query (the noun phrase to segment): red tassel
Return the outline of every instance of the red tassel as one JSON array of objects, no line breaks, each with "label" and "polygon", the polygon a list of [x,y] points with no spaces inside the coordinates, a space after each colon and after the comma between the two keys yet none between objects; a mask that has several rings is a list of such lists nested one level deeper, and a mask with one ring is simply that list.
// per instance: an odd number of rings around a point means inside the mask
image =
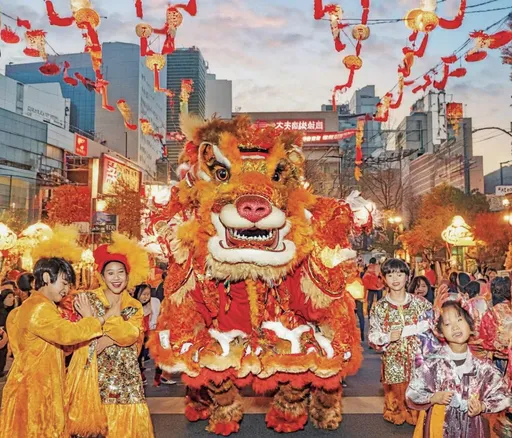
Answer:
[{"label": "red tassel", "polygon": [[99,51],[101,51],[101,47],[97,33],[90,23],[87,22],[83,24],[85,26],[87,30],[87,34],[90,40],[91,44],[91,46],[89,46],[89,50],[94,52]]},{"label": "red tassel", "polygon": [[46,0],[46,4],[47,14],[51,25],[65,27],[69,26],[73,24],[75,20],[74,17],[60,18],[60,16],[55,12],[53,4],[50,0]]},{"label": "red tassel", "polygon": [[346,84],[340,85],[336,85],[333,90],[332,97],[333,108],[335,109],[336,107],[336,93],[339,91],[343,91],[351,87],[353,82],[355,71],[356,70],[352,69],[350,71],[349,77]]},{"label": "red tassel", "polygon": [[323,4],[322,0],[314,0],[314,18],[315,20],[319,20],[323,18],[324,16],[324,11]]},{"label": "red tassel", "polygon": [[137,17],[141,19],[143,18],[143,11],[142,4],[142,0],[136,0],[135,4],[136,12]]},{"label": "red tassel", "polygon": [[18,17],[17,20],[17,27],[23,27],[30,31],[31,28],[31,24],[29,20],[23,20]]},{"label": "red tassel", "polygon": [[434,87],[439,90],[444,90],[446,86],[448,78],[449,70],[449,65],[445,64],[444,63],[443,70],[443,77],[441,81],[434,81],[433,84]]},{"label": "red tassel", "polygon": [[391,109],[397,109],[401,106],[403,98],[403,90],[404,89],[400,90],[398,98],[395,103],[391,103],[390,106]]},{"label": "red tassel", "polygon": [[148,55],[148,45],[147,38],[145,37],[141,37],[140,40],[140,56],[143,57],[144,57]]},{"label": "red tassel", "polygon": [[114,112],[115,108],[108,103],[108,92],[107,88],[108,86],[108,82],[101,80],[99,85],[100,87],[100,91],[99,91],[102,97],[102,108],[110,112]]},{"label": "red tassel", "polygon": [[441,18],[439,20],[439,26],[444,29],[455,29],[459,28],[462,24],[465,15],[466,5],[466,0],[461,0],[461,1],[458,13],[456,17],[452,20],[448,20]]},{"label": "red tassel", "polygon": [[487,56],[487,52],[485,51],[477,51],[470,54],[469,53],[465,55],[465,60],[468,62],[477,62],[482,60],[486,58]]},{"label": "red tassel", "polygon": [[159,91],[160,89],[160,83],[159,72],[157,67],[155,64],[154,69],[154,87],[155,91]]}]

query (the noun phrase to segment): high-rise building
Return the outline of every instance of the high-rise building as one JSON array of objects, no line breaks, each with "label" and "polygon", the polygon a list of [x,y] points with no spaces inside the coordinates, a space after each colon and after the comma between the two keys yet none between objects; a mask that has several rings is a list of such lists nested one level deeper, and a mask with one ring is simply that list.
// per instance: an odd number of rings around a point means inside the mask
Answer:
[{"label": "high-rise building", "polygon": [[[380,101],[380,97],[375,95],[375,85],[368,85],[356,91],[350,101],[349,106],[350,113],[358,115],[375,114],[377,109],[377,105]],[[365,127],[364,140],[362,146],[363,156],[370,156],[385,146],[381,134],[381,122],[370,120],[365,123]]]},{"label": "high-rise building", "polygon": [[208,73],[206,81],[206,104],[205,117],[210,118],[214,115],[222,119],[230,119],[232,114],[232,81],[229,80],[217,79],[215,74]]},{"label": "high-rise building", "polygon": [[[193,91],[190,95],[188,103],[188,112],[203,118],[205,117],[206,103],[206,86],[207,64],[200,51],[196,46],[189,48],[181,48],[176,50],[167,57],[167,89],[174,91],[174,97],[170,103],[167,113],[167,133],[180,132],[180,97],[182,90],[182,81],[190,78],[193,82]],[[180,151],[183,143],[172,140],[168,138],[167,143],[169,160],[171,167],[175,168]]]},{"label": "high-rise building", "polygon": [[[119,111],[109,112],[103,109],[101,96],[93,90],[89,90],[80,83],[76,88],[64,83],[62,76],[44,76],[38,70],[42,63],[7,65],[6,72],[8,76],[21,82],[32,84],[48,82],[55,82],[60,84],[63,96],[71,101],[71,112],[70,129],[102,142],[107,148],[120,154],[137,163],[144,171],[146,178],[153,179],[156,175],[156,161],[162,157],[162,143],[152,136],[143,134],[140,129],[134,131],[127,129]],[[166,127],[166,94],[154,92],[153,72],[146,67],[144,59],[140,57],[140,47],[134,44],[113,42],[103,44],[103,63],[102,72],[105,80],[109,81],[108,94],[109,103],[114,106],[118,100],[124,99],[132,110],[132,123],[138,124],[140,118],[148,119],[155,130],[164,135]],[[61,65],[66,61],[70,62],[69,76],[77,72],[93,80],[95,78],[88,53],[55,56],[52,61]],[[160,72],[160,83],[165,83],[166,74],[165,69]]]}]

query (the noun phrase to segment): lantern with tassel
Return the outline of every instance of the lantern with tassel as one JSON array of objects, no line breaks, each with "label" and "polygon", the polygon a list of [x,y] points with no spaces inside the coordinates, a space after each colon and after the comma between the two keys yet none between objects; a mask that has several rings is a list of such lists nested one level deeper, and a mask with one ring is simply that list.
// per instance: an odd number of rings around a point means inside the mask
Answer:
[{"label": "lantern with tassel", "polygon": [[149,55],[153,55],[153,52],[148,52],[148,38],[153,34],[153,30],[152,26],[146,23],[139,23],[136,27],[136,33],[140,40],[140,53],[142,57]]},{"label": "lantern with tassel", "polygon": [[6,26],[4,26],[4,27],[0,32],[0,37],[2,41],[8,44],[16,44],[20,42],[20,38],[10,27]]},{"label": "lantern with tassel", "polygon": [[359,25],[354,26],[352,30],[352,34],[353,38],[359,41],[367,40],[369,38],[370,34],[370,29],[367,25],[361,24],[357,24]]},{"label": "lantern with tassel", "polygon": [[46,37],[46,32],[42,30],[30,30],[25,33],[25,37],[27,46],[24,50],[25,55],[32,57],[40,57],[44,60],[47,60],[46,46],[46,42],[45,35]]}]

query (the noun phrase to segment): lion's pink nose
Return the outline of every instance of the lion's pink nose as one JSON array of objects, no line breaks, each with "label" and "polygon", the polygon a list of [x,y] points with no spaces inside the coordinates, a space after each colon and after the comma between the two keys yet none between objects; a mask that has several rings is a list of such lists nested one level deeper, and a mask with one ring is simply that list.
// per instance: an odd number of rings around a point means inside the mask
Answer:
[{"label": "lion's pink nose", "polygon": [[240,216],[254,223],[256,223],[271,214],[272,210],[271,204],[264,198],[259,196],[249,195],[244,195],[239,198],[236,202],[236,207],[238,212]]}]

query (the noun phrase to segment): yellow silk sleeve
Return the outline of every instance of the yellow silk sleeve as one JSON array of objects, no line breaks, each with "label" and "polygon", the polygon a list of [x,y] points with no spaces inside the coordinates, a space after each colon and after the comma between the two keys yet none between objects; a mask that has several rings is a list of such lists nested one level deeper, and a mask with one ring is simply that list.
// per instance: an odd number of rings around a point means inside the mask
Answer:
[{"label": "yellow silk sleeve", "polygon": [[105,323],[103,329],[105,335],[109,337],[118,345],[122,347],[130,346],[138,341],[142,328],[142,323],[143,317],[141,309],[140,309],[126,321],[121,316],[111,317]]},{"label": "yellow silk sleeve", "polygon": [[49,303],[42,303],[35,307],[32,315],[29,320],[28,329],[30,332],[48,342],[64,346],[77,344],[91,340],[102,335],[101,325],[98,319],[91,317],[84,318],[77,322],[71,322],[62,318],[57,309]]}]

